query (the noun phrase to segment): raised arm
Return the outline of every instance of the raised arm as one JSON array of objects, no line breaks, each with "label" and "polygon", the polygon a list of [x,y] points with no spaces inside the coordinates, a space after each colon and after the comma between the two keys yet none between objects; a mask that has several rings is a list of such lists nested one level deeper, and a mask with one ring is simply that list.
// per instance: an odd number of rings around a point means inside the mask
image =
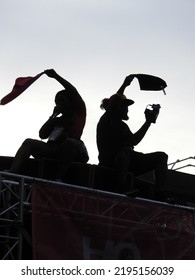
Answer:
[{"label": "raised arm", "polygon": [[59,82],[64,88],[70,91],[75,91],[77,92],[76,88],[69,82],[62,77],[58,74],[57,73],[54,69],[48,69],[43,72],[48,76],[48,77],[53,78]]},{"label": "raised arm", "polygon": [[118,88],[117,94],[123,95],[124,93],[124,89],[125,91],[126,87],[130,85],[134,77],[134,75],[130,75],[126,77],[123,83],[119,89]]},{"label": "raised arm", "polygon": [[53,78],[57,81],[65,88],[66,92],[66,96],[68,96],[69,100],[72,104],[76,110],[84,112],[86,111],[85,103],[83,99],[75,87],[69,82],[58,74],[57,73],[54,69],[47,69],[49,70],[45,70],[44,72],[48,77]]}]

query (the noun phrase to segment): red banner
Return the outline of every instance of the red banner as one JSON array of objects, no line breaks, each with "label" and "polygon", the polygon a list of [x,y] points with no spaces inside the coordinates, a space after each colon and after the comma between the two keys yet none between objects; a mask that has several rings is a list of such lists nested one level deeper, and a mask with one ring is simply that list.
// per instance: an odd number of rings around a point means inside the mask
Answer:
[{"label": "red banner", "polygon": [[48,184],[32,185],[32,208],[33,230],[33,255],[34,259],[66,259],[70,260],[87,259],[107,259],[111,260],[118,259],[142,259],[146,260],[155,259],[195,259],[194,212],[189,208],[175,207],[167,205],[139,199],[133,199],[101,192],[78,188],[72,188],[68,186],[57,186]]},{"label": "red banner", "polygon": [[33,83],[42,75],[43,75],[44,72],[42,72],[33,77],[29,76],[30,77],[21,77],[16,79],[14,86],[11,92],[5,96],[0,100],[0,105],[5,105],[10,102],[16,98],[22,93]]}]

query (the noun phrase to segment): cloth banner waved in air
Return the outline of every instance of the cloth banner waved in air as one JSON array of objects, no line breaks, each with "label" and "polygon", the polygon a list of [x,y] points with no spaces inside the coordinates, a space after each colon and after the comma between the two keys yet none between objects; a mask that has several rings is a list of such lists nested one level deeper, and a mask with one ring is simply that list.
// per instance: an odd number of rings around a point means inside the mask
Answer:
[{"label": "cloth banner waved in air", "polygon": [[0,100],[0,105],[4,105],[10,102],[16,98],[22,93],[33,83],[43,74],[45,73],[43,72],[40,73],[33,77],[30,76],[26,77],[20,77],[15,80],[15,83],[13,88],[11,92],[5,96]]},{"label": "cloth banner waved in air", "polygon": [[163,90],[164,94],[166,94],[164,89],[168,86],[167,85],[166,82],[162,79],[158,77],[152,75],[144,74],[133,74],[135,78],[136,77],[138,79],[141,91],[142,90],[149,90],[156,91]]}]

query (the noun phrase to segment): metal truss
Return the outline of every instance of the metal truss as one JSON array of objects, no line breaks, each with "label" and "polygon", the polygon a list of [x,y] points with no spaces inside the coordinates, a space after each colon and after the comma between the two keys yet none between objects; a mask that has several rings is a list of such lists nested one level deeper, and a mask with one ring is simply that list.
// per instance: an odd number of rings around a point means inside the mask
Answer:
[{"label": "metal truss", "polygon": [[176,170],[174,171],[188,167],[195,167],[195,165],[193,164],[185,164],[182,166],[176,168],[175,165],[179,166],[178,165],[179,163],[190,160],[194,160],[195,158],[195,156],[191,156],[186,158],[179,160],[181,159],[177,159],[176,161],[169,164],[167,165],[169,166],[171,170]]},{"label": "metal truss", "polygon": [[[38,187],[43,190],[45,185],[47,187],[48,195],[55,195],[60,197],[60,201],[63,201],[61,211],[65,210],[79,215],[83,214],[92,217],[93,219],[99,217],[106,220],[107,218],[114,217],[115,221],[129,222],[129,217],[134,216],[139,222],[134,224],[131,228],[131,231],[144,227],[153,225],[159,218],[163,206],[177,210],[180,209],[191,211],[194,218],[194,208],[185,207],[173,205],[168,205],[165,203],[149,200],[137,197],[135,198],[130,198],[123,194],[119,194],[81,186],[62,183],[31,177],[14,174],[6,172],[0,172],[0,259],[5,260],[17,260],[24,259],[23,255],[25,243],[31,244],[31,232],[29,233],[25,223],[25,219],[27,216],[31,218],[31,189]],[[146,215],[140,214],[139,207],[135,208],[136,205],[138,205],[148,203],[152,206],[151,211],[147,212]],[[165,219],[169,220],[169,210],[167,215],[163,214],[163,217],[168,217]],[[56,189],[54,193],[52,189],[52,186]],[[62,197],[60,190],[65,194]],[[119,202],[123,204],[121,209]]]},{"label": "metal truss", "polygon": [[0,172],[0,249],[0,259],[5,260],[22,259],[22,251],[23,241],[24,237],[29,238],[24,226],[24,217],[25,213],[31,211],[30,199],[31,193],[30,187],[33,178],[25,177],[18,175],[5,172]]}]

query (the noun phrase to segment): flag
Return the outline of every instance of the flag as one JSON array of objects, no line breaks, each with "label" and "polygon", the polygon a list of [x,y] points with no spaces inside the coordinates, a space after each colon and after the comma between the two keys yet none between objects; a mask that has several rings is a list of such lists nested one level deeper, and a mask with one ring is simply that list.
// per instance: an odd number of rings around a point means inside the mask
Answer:
[{"label": "flag", "polygon": [[0,100],[0,105],[4,105],[10,102],[16,98],[23,92],[33,83],[45,72],[42,72],[33,77],[30,76],[26,77],[20,77],[15,80],[15,83],[13,88],[11,92],[5,96]]},{"label": "flag", "polygon": [[142,90],[155,90],[153,91],[163,90],[164,94],[166,94],[164,89],[168,86],[167,85],[166,82],[162,79],[158,77],[146,74],[135,74],[134,77],[136,77],[138,79],[141,91]]}]

